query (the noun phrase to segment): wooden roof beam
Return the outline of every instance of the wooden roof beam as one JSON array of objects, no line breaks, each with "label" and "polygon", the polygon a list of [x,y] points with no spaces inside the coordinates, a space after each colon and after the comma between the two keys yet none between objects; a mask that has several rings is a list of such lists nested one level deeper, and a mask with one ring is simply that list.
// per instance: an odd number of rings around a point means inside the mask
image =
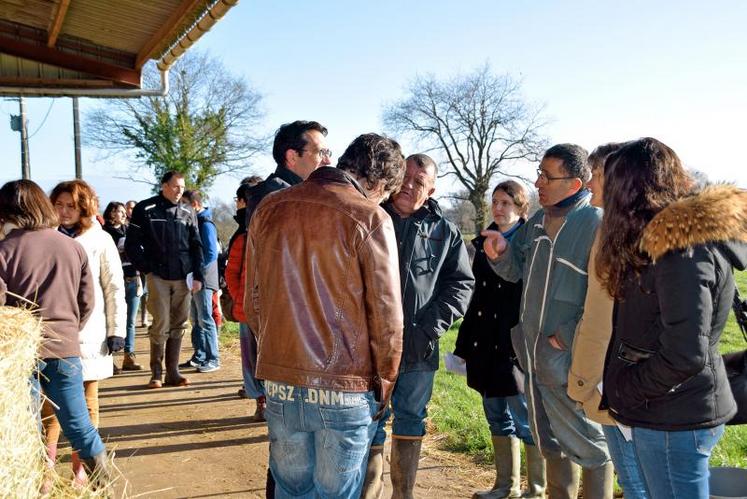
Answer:
[{"label": "wooden roof beam", "polygon": [[118,66],[102,62],[68,52],[64,52],[54,48],[41,45],[27,43],[7,36],[0,36],[0,52],[22,58],[92,75],[96,77],[139,88],[141,81],[141,74],[140,70]]},{"label": "wooden roof beam", "polygon": [[70,4],[71,0],[61,0],[57,7],[57,10],[48,30],[47,47],[54,47],[57,41],[57,39],[61,31],[62,26]]},{"label": "wooden roof beam", "polygon": [[135,63],[135,68],[140,69],[153,55],[153,51],[162,43],[164,38],[170,34],[175,29],[184,22],[184,17],[193,12],[198,5],[205,2],[203,0],[184,0],[161,27],[143,46],[137,55]]}]

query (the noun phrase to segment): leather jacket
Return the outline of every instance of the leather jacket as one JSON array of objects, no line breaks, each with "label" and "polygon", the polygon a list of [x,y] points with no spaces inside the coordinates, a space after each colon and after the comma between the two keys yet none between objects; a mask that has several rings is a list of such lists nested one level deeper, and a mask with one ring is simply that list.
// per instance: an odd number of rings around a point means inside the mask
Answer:
[{"label": "leather jacket", "polygon": [[374,391],[377,399],[382,405],[389,399],[397,376],[402,352],[403,319],[396,243],[392,221],[385,211],[368,199],[354,178],[340,169],[324,167],[317,170],[303,183],[268,196],[257,208],[249,225],[247,247],[247,283],[245,293],[245,310],[248,324],[258,340],[257,378],[299,386],[353,392]]}]

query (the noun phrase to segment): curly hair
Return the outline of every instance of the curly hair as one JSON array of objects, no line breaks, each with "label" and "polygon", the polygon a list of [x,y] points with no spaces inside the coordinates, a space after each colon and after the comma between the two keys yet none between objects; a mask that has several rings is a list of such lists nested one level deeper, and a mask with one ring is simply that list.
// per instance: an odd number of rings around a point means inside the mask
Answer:
[{"label": "curly hair", "polygon": [[337,167],[352,174],[360,179],[364,179],[367,184],[366,188],[373,188],[380,181],[384,181],[384,189],[386,193],[394,192],[401,186],[405,172],[405,161],[400,146],[395,140],[373,133],[359,135],[347,148],[338,161]]},{"label": "curly hair", "polygon": [[114,211],[120,208],[120,207],[126,211],[125,204],[117,201],[110,201],[104,210],[103,217],[107,224],[112,224],[112,215]]},{"label": "curly hair", "polygon": [[62,182],[55,186],[50,195],[50,199],[53,205],[54,205],[61,194],[65,193],[69,193],[80,212],[80,219],[75,228],[80,230],[81,233],[86,231],[92,226],[93,218],[98,212],[98,200],[95,192],[92,187],[84,181],[76,179],[76,180]]},{"label": "curly hair", "polygon": [[627,143],[607,158],[605,165],[604,185],[605,207],[601,230],[601,246],[596,258],[597,275],[612,297],[621,298],[625,281],[631,274],[638,275],[651,261],[640,251],[640,242],[643,230],[655,215],[671,203],[689,194],[694,182],[683,167],[679,158],[673,150],[658,140],[646,137]]}]

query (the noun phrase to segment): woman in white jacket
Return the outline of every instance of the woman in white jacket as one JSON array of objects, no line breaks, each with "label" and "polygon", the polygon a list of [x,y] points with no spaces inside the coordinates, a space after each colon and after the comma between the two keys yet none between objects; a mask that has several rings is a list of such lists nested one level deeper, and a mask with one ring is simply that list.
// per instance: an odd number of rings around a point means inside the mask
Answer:
[{"label": "woman in white jacket", "polygon": [[[76,239],[85,249],[94,283],[95,302],[92,314],[79,335],[86,402],[93,425],[98,428],[99,422],[98,381],[113,376],[113,365],[112,352],[121,350],[124,346],[126,315],[126,308],[121,260],[112,239],[103,229],[95,217],[99,208],[95,192],[85,181],[75,180],[60,183],[53,189],[50,198],[59,216],[60,222],[59,231]],[[53,417],[45,420],[45,431],[49,458],[54,462],[59,434],[59,425]],[[76,481],[85,482],[85,472],[75,452],[73,456],[73,469]]]}]

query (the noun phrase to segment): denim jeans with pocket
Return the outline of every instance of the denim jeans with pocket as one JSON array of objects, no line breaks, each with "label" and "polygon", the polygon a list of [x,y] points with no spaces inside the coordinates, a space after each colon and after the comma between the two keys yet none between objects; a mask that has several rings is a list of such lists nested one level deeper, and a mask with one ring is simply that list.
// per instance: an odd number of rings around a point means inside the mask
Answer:
[{"label": "denim jeans with pocket", "polygon": [[136,328],[135,323],[140,302],[140,298],[137,294],[138,282],[139,276],[132,278],[127,278],[125,282],[126,320],[126,332],[125,345],[124,349],[125,353],[134,353]]},{"label": "denim jeans with pocket", "polygon": [[483,407],[490,430],[492,436],[514,436],[522,440],[525,444],[534,445],[528,422],[528,412],[526,399],[522,393],[517,395],[506,397],[483,397]]},{"label": "denim jeans with pocket", "polygon": [[637,459],[632,441],[627,441],[619,428],[615,425],[602,425],[608,448],[617,475],[617,479],[619,484],[623,490],[625,497],[636,499],[648,499],[649,497],[641,469]]},{"label": "denim jeans with pocket", "polygon": [[212,313],[212,302],[213,290],[207,288],[203,288],[192,295],[191,310],[192,332],[192,340],[194,351],[193,359],[201,364],[210,362],[219,365],[220,361],[218,346],[218,337],[217,328]]},{"label": "denim jeans with pocket", "polygon": [[265,416],[267,420],[270,443],[270,467],[276,483],[275,498],[345,498],[356,499],[360,496],[365,475],[369,447],[376,426],[372,419],[378,407],[372,392],[362,393],[345,392],[328,389],[299,387],[265,380],[266,404]]},{"label": "denim jeans with pocket", "polygon": [[668,431],[654,430],[637,427],[632,428],[632,440],[635,451],[650,497],[657,499],[707,499],[709,495],[709,460],[712,450],[720,439],[724,431],[724,424],[713,428],[679,431]]},{"label": "denim jeans with pocket", "polygon": [[73,449],[77,451],[82,459],[87,459],[95,456],[106,450],[98,432],[91,421],[86,403],[82,374],[82,368],[79,356],[60,359],[46,359],[38,361],[37,370],[31,380],[31,388],[35,400],[37,413],[41,414],[41,401],[40,392],[44,393],[56,407],[54,411],[65,436],[70,442]]},{"label": "denim jeans with pocket", "polygon": [[420,437],[425,436],[425,420],[427,416],[427,405],[431,399],[435,372],[430,370],[400,372],[391,397],[391,412],[388,407],[383,417],[378,421],[376,433],[372,445],[384,445],[386,438],[385,426],[390,414],[394,412],[394,418],[392,426],[392,433],[399,436]]}]

